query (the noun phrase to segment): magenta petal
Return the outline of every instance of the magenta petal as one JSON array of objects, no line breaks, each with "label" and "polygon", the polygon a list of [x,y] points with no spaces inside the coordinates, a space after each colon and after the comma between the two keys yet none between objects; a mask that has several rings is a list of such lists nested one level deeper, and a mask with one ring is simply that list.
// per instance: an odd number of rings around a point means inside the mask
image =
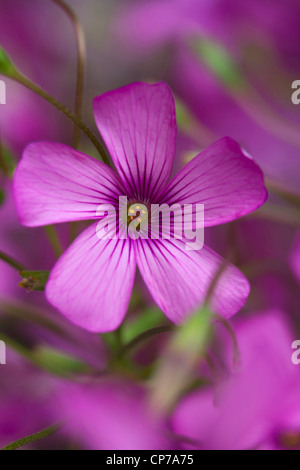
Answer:
[{"label": "magenta petal", "polygon": [[120,324],[125,316],[130,298],[134,280],[136,264],[135,255],[130,239],[122,240],[117,239],[99,240],[96,234],[97,224],[96,222],[82,233],[62,256],[52,270],[46,288],[46,295],[49,302],[53,305],[72,322],[90,331],[97,332],[104,332],[116,329]]},{"label": "magenta petal", "polygon": [[61,222],[96,218],[96,211],[99,204],[106,203],[114,203],[122,192],[122,184],[117,174],[106,165],[99,161],[64,145],[56,143],[41,142],[31,144],[24,150],[23,157],[16,170],[14,180],[15,199],[20,220],[23,225],[30,226],[38,226]]},{"label": "magenta petal", "polygon": [[173,179],[169,184],[161,198],[163,202],[170,204],[176,203],[189,204],[204,203],[204,216],[205,226],[211,226],[228,222],[254,211],[264,203],[267,197],[267,192],[264,185],[262,172],[253,160],[245,155],[239,145],[232,138],[224,137],[208,147],[187,164]]},{"label": "magenta petal", "polygon": [[62,386],[57,402],[57,415],[66,421],[65,430],[87,449],[92,450],[124,450],[169,449],[170,447],[164,427],[152,411],[148,409],[144,391],[131,384],[114,380],[103,382],[86,385],[75,385],[71,383]]},{"label": "magenta petal", "polygon": [[[222,258],[205,246],[200,251],[187,251],[184,242],[180,240],[139,240],[137,247],[137,263],[143,277],[154,299],[164,313],[175,323],[179,323],[203,303],[206,297],[209,288],[215,276],[223,262]],[[249,283],[242,273],[234,266],[229,263],[220,277],[211,300],[210,305],[214,312],[218,313],[227,319],[238,311],[244,304],[249,294]]]},{"label": "magenta petal", "polygon": [[130,196],[136,198],[149,199],[165,186],[168,180],[174,159],[176,139],[176,128],[175,105],[173,97],[169,88],[166,84],[162,83],[151,85],[144,83],[135,83],[119,89],[111,91],[94,99],[94,112],[97,125],[103,137],[117,169]]}]

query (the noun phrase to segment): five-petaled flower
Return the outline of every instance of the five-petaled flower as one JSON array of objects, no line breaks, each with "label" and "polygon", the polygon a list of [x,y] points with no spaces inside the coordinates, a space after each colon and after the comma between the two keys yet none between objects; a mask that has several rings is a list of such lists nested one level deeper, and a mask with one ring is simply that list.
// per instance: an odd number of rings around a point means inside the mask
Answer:
[{"label": "five-petaled flower", "polygon": [[[101,204],[118,205],[119,196],[127,196],[128,200],[146,204],[205,204],[205,227],[229,222],[258,208],[267,199],[262,173],[254,161],[245,155],[237,143],[229,138],[223,138],[204,150],[191,161],[169,182],[176,147],[176,124],[174,99],[167,85],[162,83],[153,85],[135,83],[95,98],[94,103],[95,118],[117,171],[94,159],[62,144],[45,142],[29,144],[15,173],[14,186],[16,202],[21,223],[27,226],[38,226],[70,221],[96,219],[96,209]],[[137,265],[156,303],[173,322],[179,323],[204,301],[211,283],[223,262],[221,257],[205,246],[199,251],[186,251],[184,240],[168,239],[98,239],[96,232],[97,220],[75,240],[52,269],[46,288],[46,295],[49,301],[73,322],[91,331],[108,331],[116,329],[121,323],[126,313],[133,285]],[[218,280],[210,300],[212,309],[227,318],[238,311],[243,305],[249,293],[249,282],[237,268],[228,263]]]}]

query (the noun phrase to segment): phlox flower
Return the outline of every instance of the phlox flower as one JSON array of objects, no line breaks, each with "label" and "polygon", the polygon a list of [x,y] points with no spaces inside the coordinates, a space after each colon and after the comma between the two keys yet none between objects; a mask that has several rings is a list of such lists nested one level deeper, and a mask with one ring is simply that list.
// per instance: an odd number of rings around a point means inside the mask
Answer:
[{"label": "phlox flower", "polygon": [[[172,322],[179,323],[204,301],[210,284],[224,261],[206,245],[199,251],[186,251],[185,240],[169,239],[99,239],[96,232],[99,220],[97,209],[100,204],[110,204],[118,208],[119,196],[127,196],[129,203],[152,204],[204,204],[205,227],[226,223],[257,209],[267,199],[261,171],[254,161],[246,156],[236,142],[229,138],[223,138],[204,150],[191,161],[169,182],[176,147],[176,121],[174,100],[168,86],[163,83],[153,84],[135,83],[94,98],[94,111],[96,122],[115,166],[116,171],[101,162],[64,145],[56,143],[42,142],[30,144],[25,150],[14,177],[15,199],[21,224],[31,227],[78,220],[97,220],[80,235],[59,260],[51,272],[46,288],[46,295],[49,301],[73,322],[91,331],[110,331],[118,327],[124,318],[129,302],[137,265],[155,301]],[[243,305],[249,293],[249,283],[239,270],[228,263],[219,279],[210,303],[213,310],[227,318],[238,311]]]}]

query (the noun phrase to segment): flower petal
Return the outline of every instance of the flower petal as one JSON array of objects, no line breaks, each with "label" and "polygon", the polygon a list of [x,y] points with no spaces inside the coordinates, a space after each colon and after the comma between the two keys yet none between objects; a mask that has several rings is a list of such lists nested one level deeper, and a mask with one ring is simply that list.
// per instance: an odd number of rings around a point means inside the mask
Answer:
[{"label": "flower petal", "polygon": [[[201,306],[215,277],[222,267],[224,260],[205,245],[200,251],[187,251],[183,240],[145,240],[139,239],[137,245],[137,263],[143,277],[155,301],[166,315],[175,323],[179,323],[190,313]],[[244,304],[248,296],[250,288],[247,280],[237,268],[228,263],[220,276],[210,301],[210,306],[214,312],[218,313],[227,319],[238,311]]]},{"label": "flower petal", "polygon": [[87,385],[67,383],[62,384],[59,391],[56,410],[57,419],[63,419],[66,423],[65,430],[87,449],[102,450],[132,450],[161,449],[165,450],[171,448],[171,442],[167,439],[165,426],[153,412],[149,411],[144,390],[130,383],[114,380],[109,380]]},{"label": "flower petal", "polygon": [[166,84],[162,83],[151,85],[144,83],[136,83],[107,93],[94,99],[94,112],[97,125],[111,155],[115,165],[130,196],[139,199],[150,199],[167,184],[174,158],[176,139],[176,128],[175,105],[173,97],[169,88]]},{"label": "flower petal", "polygon": [[14,189],[16,203],[20,220],[23,225],[30,226],[38,226],[68,221],[91,219],[96,218],[96,211],[99,204],[106,203],[114,204],[118,200],[118,196],[124,192],[122,184],[117,174],[106,165],[99,161],[64,145],[56,143],[41,142],[31,144],[25,149],[23,157],[16,170],[14,180]]},{"label": "flower petal", "polygon": [[96,233],[98,223],[94,223],[79,236],[59,260],[52,270],[46,288],[46,294],[48,301],[59,310],[72,322],[90,331],[97,332],[104,332],[116,329],[120,324],[125,316],[130,298],[134,280],[136,264],[135,255],[131,240],[107,239],[99,239]]},{"label": "flower petal", "polygon": [[162,201],[169,204],[177,203],[188,204],[204,204],[204,214],[205,226],[213,226],[234,220],[255,210],[265,202],[267,195],[263,180],[263,175],[260,169],[252,159],[245,155],[239,145],[232,138],[224,137],[208,147],[188,163],[171,181],[161,197]]}]

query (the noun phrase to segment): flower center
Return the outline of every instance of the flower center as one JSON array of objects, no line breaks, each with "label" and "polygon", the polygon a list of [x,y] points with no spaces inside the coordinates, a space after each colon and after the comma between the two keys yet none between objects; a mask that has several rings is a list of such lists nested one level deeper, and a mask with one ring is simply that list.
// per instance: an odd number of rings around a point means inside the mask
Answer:
[{"label": "flower center", "polygon": [[141,227],[148,223],[149,212],[147,206],[139,202],[133,202],[135,203],[130,202],[128,205],[127,210],[127,225],[136,228],[137,228],[139,224]]}]

